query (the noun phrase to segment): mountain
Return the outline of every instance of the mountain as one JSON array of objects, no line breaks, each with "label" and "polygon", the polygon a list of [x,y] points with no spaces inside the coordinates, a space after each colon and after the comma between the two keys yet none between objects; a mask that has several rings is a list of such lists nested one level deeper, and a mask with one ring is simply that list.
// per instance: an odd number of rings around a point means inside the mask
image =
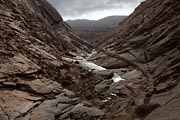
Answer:
[{"label": "mountain", "polygon": [[[180,85],[180,41],[180,1],[174,0],[146,0],[139,5],[131,15],[126,18],[113,33],[107,36],[97,45],[99,51],[90,59],[100,65],[110,69],[121,69],[125,68],[126,71],[131,71],[124,77],[128,77],[133,76],[130,80],[129,84],[123,83],[118,83],[113,85],[118,87],[114,90],[121,95],[127,99],[117,100],[120,106],[116,108],[119,109],[119,119],[126,120],[135,120],[133,112],[144,120],[152,120],[179,119],[180,117],[180,108],[179,109],[180,101],[179,91]],[[144,81],[134,77],[138,75],[137,71],[141,72],[145,77]],[[137,85],[132,83],[136,81]],[[129,97],[129,103],[126,101]],[[125,90],[129,88],[129,92]],[[115,103],[114,107],[118,105]]]},{"label": "mountain", "polygon": [[95,21],[93,20],[83,19],[79,19],[77,20],[69,20],[65,21],[66,23],[72,27],[78,27],[76,28],[81,27],[86,27],[87,28],[91,26],[95,26],[93,25]]},{"label": "mountain", "polygon": [[[67,112],[63,111],[67,108],[72,108],[82,104],[86,101],[75,95],[75,93],[67,89],[71,85],[72,88],[79,88],[74,86],[75,82],[74,79],[87,81],[85,80],[96,79],[89,72],[84,70],[79,67],[67,62],[62,59],[63,56],[72,56],[75,54],[87,55],[93,48],[86,42],[85,42],[73,33],[69,26],[65,23],[57,11],[45,0],[0,0],[0,120],[50,120],[61,119]],[[96,110],[101,112],[95,115],[101,115],[104,113],[96,107],[84,107],[89,110]],[[79,76],[82,71],[85,77]],[[84,92],[88,92],[85,89]]]},{"label": "mountain", "polygon": [[70,20],[66,21],[74,30],[81,38],[83,38],[89,42],[94,45],[97,41],[95,41],[99,39],[97,38],[104,36],[105,34],[110,32],[118,26],[120,22],[126,18],[126,16],[110,16],[103,18],[99,20],[88,20],[84,19],[74,20]]},{"label": "mountain", "polygon": [[[97,46],[97,51],[92,50],[93,48],[86,42],[79,38],[67,24],[63,20],[61,16],[46,0],[0,0],[0,120],[178,120],[180,116],[180,74],[179,70],[180,66],[180,45],[179,41],[180,37],[180,1],[176,0],[147,0],[141,3],[130,16],[121,22],[119,26],[112,32],[106,35]],[[93,69],[100,69],[104,71],[98,71]],[[103,66],[97,66],[95,63]]]}]

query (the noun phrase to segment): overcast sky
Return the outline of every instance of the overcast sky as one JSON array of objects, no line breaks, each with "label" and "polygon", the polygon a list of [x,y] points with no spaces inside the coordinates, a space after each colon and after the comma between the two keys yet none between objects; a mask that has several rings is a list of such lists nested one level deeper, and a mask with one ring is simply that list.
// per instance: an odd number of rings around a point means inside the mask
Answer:
[{"label": "overcast sky", "polygon": [[84,19],[95,20],[100,19],[107,16],[116,15],[128,15],[133,12],[133,11],[143,0],[48,0],[60,13],[62,16],[64,20],[75,19]]}]

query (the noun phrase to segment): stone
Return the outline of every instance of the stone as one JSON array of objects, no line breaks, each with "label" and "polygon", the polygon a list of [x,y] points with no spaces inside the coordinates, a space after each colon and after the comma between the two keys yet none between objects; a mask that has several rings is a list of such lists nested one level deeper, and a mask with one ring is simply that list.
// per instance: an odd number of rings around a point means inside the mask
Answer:
[{"label": "stone", "polygon": [[[18,117],[21,117],[21,115],[26,113],[27,112],[31,109],[39,104],[39,102],[35,102],[27,100],[26,98],[30,97],[26,95],[29,95],[27,94],[23,94],[23,91],[21,94],[17,95],[16,92],[14,92],[7,90],[2,90],[4,91],[0,91],[0,108],[3,109],[4,113],[8,113],[6,117],[8,116],[8,119],[13,120]],[[2,120],[4,120],[3,118]],[[25,97],[22,97],[23,96]]]},{"label": "stone", "polygon": [[138,106],[144,104],[146,97],[146,96],[141,95],[135,98],[135,104]]},{"label": "stone", "polygon": [[113,72],[109,70],[105,70],[103,71],[94,71],[94,73],[101,75],[107,78],[112,78],[113,76]]},{"label": "stone", "polygon": [[17,90],[13,90],[12,93],[16,95],[17,97],[27,99],[25,100],[36,101],[34,102],[38,101],[42,101],[44,98],[40,96],[35,96],[27,92]]},{"label": "stone", "polygon": [[65,104],[70,103],[77,102],[79,100],[75,98],[70,98],[65,96],[62,94],[59,95],[57,95],[56,98],[56,100],[57,98],[60,103],[67,103]]},{"label": "stone", "polygon": [[121,76],[123,78],[127,80],[141,79],[143,76],[141,72],[142,71],[133,70],[131,71],[126,73]]},{"label": "stone", "polygon": [[90,116],[103,116],[104,114],[105,113],[101,110],[94,107],[87,107],[82,105],[84,104],[79,103],[81,104],[79,104],[75,106],[74,107],[71,111],[71,113],[79,113],[80,114],[85,113]]},{"label": "stone", "polygon": [[118,74],[121,75],[122,75],[130,71],[128,68],[121,68],[117,69],[112,69],[113,72]]},{"label": "stone", "polygon": [[105,90],[109,89],[110,85],[114,82],[110,79],[109,80],[105,80],[95,86],[95,91],[98,92],[107,91]]},{"label": "stone", "polygon": [[0,119],[3,120],[8,120],[8,115],[7,117],[6,113],[4,113],[4,111],[1,107],[0,109]]},{"label": "stone", "polygon": [[145,118],[144,120],[179,120],[180,118],[180,107],[179,109],[180,103],[180,97],[177,97],[175,98],[168,102],[169,103],[156,109]]},{"label": "stone", "polygon": [[155,104],[164,105],[168,103],[169,101],[173,99],[180,94],[180,82],[178,85],[171,90],[169,90],[169,91],[157,94],[155,94],[151,97],[150,102],[150,103]]},{"label": "stone", "polygon": [[[104,80],[111,76],[110,73],[100,73],[105,75],[99,75],[81,68],[76,64],[67,62],[63,58],[67,57],[65,53],[75,53],[76,56],[85,56],[92,51],[92,46],[77,36],[73,31],[62,19],[58,12],[49,4],[47,0],[0,0],[0,93],[0,119],[3,120],[92,120],[111,120],[115,119],[136,120],[140,119],[145,120],[164,120],[179,119],[180,93],[180,89],[179,80],[180,76],[179,72],[180,60],[180,34],[179,30],[180,18],[180,0],[147,0],[140,4],[130,16],[119,25],[115,31],[103,38],[101,42],[96,45],[97,53],[93,55],[97,59],[91,59],[92,61],[109,69],[122,69],[122,67],[131,71],[119,71],[130,80],[119,81],[118,83],[113,83]],[[136,70],[140,69],[151,75],[142,79]],[[102,51],[102,49],[105,49],[113,54],[112,56]],[[117,60],[116,56],[121,56]],[[148,109],[152,107],[155,109]]]},{"label": "stone", "polygon": [[128,84],[127,83],[119,82],[120,83],[115,83],[111,84],[110,89],[109,88],[110,92],[111,92],[120,96],[130,96],[134,94],[133,88],[132,87],[128,87]]},{"label": "stone", "polygon": [[3,85],[8,86],[15,87],[16,85],[16,83],[12,82],[3,82]]},{"label": "stone", "polygon": [[23,74],[28,74],[36,72],[40,69],[40,67],[25,57],[21,54],[19,54],[15,55],[13,58],[9,58],[8,62],[4,63],[5,64],[0,64],[0,72],[2,72],[8,74],[13,74],[11,75],[20,73]]},{"label": "stone", "polygon": [[58,103],[57,102],[59,101],[55,100],[46,100],[48,101],[44,101],[32,114],[30,118],[30,119],[35,120],[46,119],[51,120],[55,120],[55,116],[58,112],[58,108],[57,107]]},{"label": "stone", "polygon": [[176,81],[168,81],[161,83],[156,86],[155,89],[156,93],[160,93],[165,92],[169,89],[174,87],[178,84],[177,83]]},{"label": "stone", "polygon": [[[35,111],[33,111],[32,115],[29,117],[30,119],[35,120],[43,119],[54,120],[56,119],[58,115],[65,113],[69,113],[71,109],[68,108],[72,108],[72,107],[74,103],[72,102],[77,102],[78,99],[74,98],[69,98],[63,95],[64,94],[60,94],[58,95],[57,95],[55,99],[49,100],[44,101]],[[67,109],[68,109],[68,111],[64,111]]]},{"label": "stone", "polygon": [[36,79],[32,81],[28,81],[24,82],[26,81],[21,81],[21,80],[16,83],[21,85],[21,86],[25,85],[27,88],[28,89],[34,92],[41,94],[56,93],[58,93],[62,91],[62,87],[61,84],[60,84],[55,81],[50,80],[50,79],[43,78],[41,79]]},{"label": "stone", "polygon": [[63,92],[65,96],[72,97],[74,97],[76,94],[73,92],[69,90],[65,89],[63,89],[62,92]]},{"label": "stone", "polygon": [[7,80],[5,79],[0,79],[0,83],[5,82]]},{"label": "stone", "polygon": [[0,74],[0,79],[4,77],[5,77],[5,75],[1,73]]}]

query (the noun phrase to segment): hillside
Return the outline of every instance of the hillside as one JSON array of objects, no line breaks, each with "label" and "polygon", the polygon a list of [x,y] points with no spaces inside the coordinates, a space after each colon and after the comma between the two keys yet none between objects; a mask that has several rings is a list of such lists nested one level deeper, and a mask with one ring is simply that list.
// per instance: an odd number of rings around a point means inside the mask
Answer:
[{"label": "hillside", "polygon": [[[168,120],[179,119],[180,117],[179,109],[180,101],[179,93],[180,79],[180,40],[180,1],[174,0],[147,0],[143,2],[137,7],[133,13],[129,16],[120,24],[118,29],[104,39],[98,46],[98,53],[91,57],[91,60],[100,65],[110,69],[117,69],[128,68],[132,72],[127,76],[138,76],[137,71],[141,71],[144,76],[146,76],[146,80],[141,81],[141,85],[139,87],[137,79],[133,78],[129,84],[123,85],[118,89],[120,93],[118,94],[126,95],[126,98],[133,99],[133,104],[121,103],[126,101],[119,101],[121,107],[124,106],[122,111],[119,114],[119,118],[123,117],[129,120],[133,119],[132,111],[136,105],[138,106],[135,110],[138,115],[142,117],[143,120]],[[128,94],[130,93],[124,91],[123,87],[127,87],[133,94]],[[132,85],[131,82],[136,81],[138,85]]]},{"label": "hillside", "polygon": [[176,0],[147,0],[141,3],[130,16],[123,20],[115,30],[102,39],[103,41],[98,44],[96,52],[88,43],[84,41],[75,34],[69,25],[64,22],[60,14],[45,0],[0,0],[0,120],[178,120],[180,117],[180,43],[180,1]]},{"label": "hillside", "polygon": [[[84,56],[92,50],[92,47],[87,43],[83,41],[73,33],[69,26],[65,23],[57,11],[45,0],[0,0],[0,120],[51,120],[60,119],[62,120],[60,115],[68,112],[61,112],[66,108],[71,108],[81,104],[84,100],[77,96],[71,91],[66,88],[75,82],[71,79],[82,80],[89,80],[96,78],[92,75],[88,77],[89,73],[81,68],[63,60],[61,56],[72,56],[75,54]],[[87,77],[81,78],[79,74],[83,72]],[[98,110],[96,107],[92,109]],[[77,88],[76,86],[71,88]]]},{"label": "hillside", "polygon": [[109,16],[104,18],[103,18],[99,20],[88,20],[84,19],[74,20],[70,20],[66,21],[80,37],[83,38],[89,42],[94,45],[97,41],[96,40],[100,39],[98,38],[104,36],[105,34],[110,32],[118,26],[120,22],[126,18],[126,16]]}]

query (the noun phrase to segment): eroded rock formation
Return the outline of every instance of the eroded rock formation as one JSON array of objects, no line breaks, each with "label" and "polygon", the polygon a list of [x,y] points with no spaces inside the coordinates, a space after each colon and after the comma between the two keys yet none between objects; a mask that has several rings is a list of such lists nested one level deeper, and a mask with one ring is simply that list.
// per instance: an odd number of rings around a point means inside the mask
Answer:
[{"label": "eroded rock formation", "polygon": [[[180,2],[176,0],[148,0],[144,2],[125,20],[119,25],[119,30],[115,31],[112,35],[105,38],[106,42],[100,45],[98,54],[91,58],[96,62],[108,68],[117,68],[119,69],[95,73],[82,68],[75,64],[63,61],[62,56],[84,55],[93,49],[88,44],[75,35],[54,8],[45,0],[0,0],[0,94],[0,120],[120,120],[171,120],[180,118],[179,107],[180,92],[179,71],[180,64],[179,47],[180,30],[179,26],[180,16]],[[112,71],[119,73],[127,80],[114,83],[111,78],[113,73]],[[103,47],[104,53],[100,50]]]},{"label": "eroded rock formation", "polygon": [[[74,84],[74,80],[82,80],[80,74],[84,70],[76,66],[70,65],[62,60],[61,57],[65,55],[71,55],[74,53],[84,55],[88,53],[92,49],[90,45],[82,40],[74,34],[65,22],[63,22],[62,18],[54,8],[45,0],[0,0],[0,120],[50,120],[70,118],[79,118],[70,114],[76,114],[76,111],[81,111],[79,115],[84,114],[85,117],[91,116],[92,118],[104,115],[103,111],[91,105],[86,105],[88,103],[73,92],[63,87]],[[91,79],[88,75],[82,79]],[[86,70],[84,74],[89,74]]]},{"label": "eroded rock formation", "polygon": [[[107,68],[114,69],[125,68],[129,68],[131,72],[128,76],[136,75],[135,69],[141,72],[142,74],[144,70],[145,75],[145,79],[138,88],[140,91],[137,92],[137,86],[132,86],[131,82],[127,85],[128,89],[130,88],[134,93],[134,97],[132,98],[134,101],[133,105],[128,104],[122,110],[118,119],[125,118],[129,120],[133,119],[131,111],[129,114],[123,110],[129,110],[133,108],[132,106],[139,105],[135,109],[136,113],[144,119],[147,120],[162,120],[167,119],[171,120],[180,118],[180,114],[179,113],[180,109],[178,108],[179,104],[178,99],[180,98],[179,94],[180,66],[180,25],[180,1],[174,0],[146,0],[126,19],[120,24],[119,29],[109,36],[106,37],[103,42],[98,45],[99,50],[98,54],[94,55],[91,59],[98,64]],[[125,90],[121,86],[118,90]],[[125,76],[128,80],[130,78],[125,75]],[[129,93],[126,93],[127,96],[130,96]],[[137,79],[132,79],[130,80],[134,81]],[[142,83],[146,81],[146,83]],[[159,107],[156,109],[154,108]]]}]

